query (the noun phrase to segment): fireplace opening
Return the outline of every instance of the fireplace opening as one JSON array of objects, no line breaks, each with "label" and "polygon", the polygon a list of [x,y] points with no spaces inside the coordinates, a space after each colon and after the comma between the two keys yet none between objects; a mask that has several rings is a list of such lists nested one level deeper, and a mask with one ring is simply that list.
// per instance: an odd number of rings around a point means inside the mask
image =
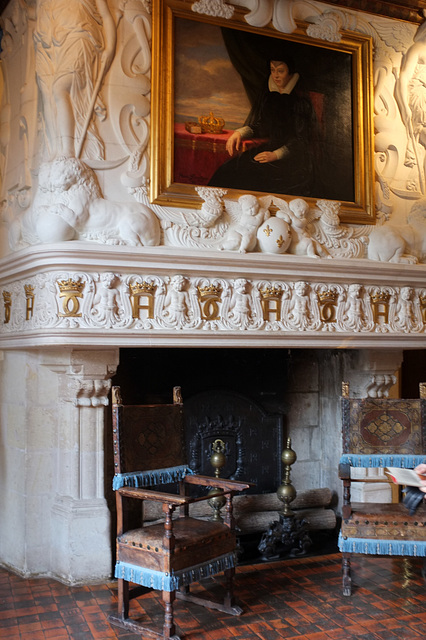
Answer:
[{"label": "fireplace opening", "polygon": [[[221,475],[231,476],[238,472],[242,478],[255,481],[257,485],[247,497],[253,501],[244,517],[248,527],[257,526],[257,533],[252,535],[252,557],[256,552],[260,531],[276,518],[281,505],[273,501],[282,478],[281,453],[285,438],[290,437],[298,459],[291,469],[291,480],[297,492],[297,500],[320,496],[313,519],[317,521],[312,532],[313,545],[311,551],[320,553],[335,549],[335,535],[338,528],[340,484],[337,472],[341,446],[341,428],[339,414],[339,398],[344,372],[351,369],[351,360],[356,362],[358,350],[231,348],[149,348],[126,348],[120,350],[120,364],[111,383],[121,386],[124,403],[169,403],[174,385],[182,388],[185,411],[189,410],[187,425],[188,458],[199,473],[212,474],[209,451],[218,431],[227,441],[228,461]],[[399,381],[402,397],[416,397],[419,382],[426,380],[424,350],[405,351]],[[106,453],[106,494],[111,510],[116,509],[111,487],[113,469],[110,425],[107,424],[105,449]],[[260,502],[267,501],[269,511],[258,515],[259,495]],[[327,504],[322,498],[326,495],[332,496]],[[242,415],[249,415],[245,423]]]},{"label": "fireplace opening", "polygon": [[[324,352],[310,349],[293,351],[285,349],[214,348],[149,348],[145,349],[121,349],[120,364],[112,382],[121,387],[123,401],[127,404],[167,403],[171,401],[173,386],[181,386],[185,412],[185,424],[188,459],[195,472],[210,475],[215,473],[210,461],[213,444],[218,438],[225,443],[226,466],[221,470],[221,476],[240,478],[254,482],[255,486],[246,493],[247,500],[241,502],[240,519],[244,541],[245,557],[254,558],[261,535],[277,517],[282,505],[275,496],[283,478],[281,455],[291,426],[293,442],[302,469],[311,459],[314,450],[315,466],[311,481],[301,490],[303,507],[306,488],[314,501],[323,500],[318,506],[324,511],[324,495],[327,509],[324,517],[325,537],[319,529],[313,537],[319,540],[319,547],[324,548],[324,536],[328,544],[333,533],[336,521],[331,503],[334,499],[334,492],[327,488],[323,491],[318,472],[321,455],[318,424],[320,377]],[[292,470],[292,480],[299,494],[297,462]]]},{"label": "fireplace opening", "polygon": [[226,477],[249,480],[257,485],[250,492],[264,493],[276,490],[281,480],[281,455],[285,430],[286,401],[285,396],[288,374],[288,354],[287,350],[215,349],[126,349],[120,353],[120,364],[113,384],[120,384],[124,403],[146,404],[171,402],[173,386],[181,386],[184,403],[186,440],[188,461],[195,472],[210,475],[215,471],[210,462],[213,443],[218,439],[225,443],[226,463],[220,474]]}]

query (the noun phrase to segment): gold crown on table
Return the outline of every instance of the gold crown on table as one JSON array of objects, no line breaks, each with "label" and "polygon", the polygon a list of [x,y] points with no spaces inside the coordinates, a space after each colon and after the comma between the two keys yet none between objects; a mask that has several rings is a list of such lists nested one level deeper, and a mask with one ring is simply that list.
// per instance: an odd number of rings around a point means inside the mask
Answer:
[{"label": "gold crown on table", "polygon": [[219,117],[214,116],[213,112],[210,112],[208,116],[200,116],[198,119],[200,125],[203,133],[222,133],[225,123],[224,119]]}]

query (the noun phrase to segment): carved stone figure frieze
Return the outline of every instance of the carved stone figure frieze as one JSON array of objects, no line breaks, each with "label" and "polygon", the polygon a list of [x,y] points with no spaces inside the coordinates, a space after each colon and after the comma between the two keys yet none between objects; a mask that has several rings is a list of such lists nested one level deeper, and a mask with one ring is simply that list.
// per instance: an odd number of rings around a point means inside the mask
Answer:
[{"label": "carved stone figure frieze", "polygon": [[181,275],[176,275],[171,280],[167,292],[164,305],[165,310],[164,315],[167,319],[167,323],[177,328],[181,328],[187,324],[190,318],[191,313],[189,296],[187,288],[187,278]]},{"label": "carved stone figure frieze", "polygon": [[[353,334],[423,335],[426,330],[426,289],[408,285],[399,287],[300,280],[235,278],[202,278],[176,274],[170,277],[148,274],[93,273],[61,271],[43,274],[14,283],[1,291],[4,304],[5,321],[2,328],[3,334],[17,334],[38,329],[61,330],[70,328],[108,331],[140,335],[148,331],[152,338],[172,329],[195,335],[208,332],[295,333],[303,331],[314,334],[334,333]],[[27,307],[29,293],[32,300],[30,314]]]},{"label": "carved stone figure frieze", "polygon": [[93,303],[93,318],[102,326],[109,328],[121,320],[124,312],[121,303],[121,295],[117,287],[117,276],[113,273],[109,272],[101,275],[99,285]]}]

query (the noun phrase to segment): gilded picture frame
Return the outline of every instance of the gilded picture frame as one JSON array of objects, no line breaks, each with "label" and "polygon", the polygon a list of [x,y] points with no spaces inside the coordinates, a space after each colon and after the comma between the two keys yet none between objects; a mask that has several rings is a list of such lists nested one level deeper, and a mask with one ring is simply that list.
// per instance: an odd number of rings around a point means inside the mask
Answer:
[{"label": "gilded picture frame", "polygon": [[[355,32],[344,32],[339,42],[328,42],[307,36],[307,23],[298,23],[295,32],[284,34],[271,27],[253,28],[244,20],[246,10],[236,7],[231,18],[210,17],[192,11],[193,0],[153,0],[150,200],[154,204],[184,208],[200,208],[203,200],[197,191],[199,187],[212,185],[226,190],[226,197],[234,199],[247,192],[261,196],[267,193],[288,200],[299,196],[314,204],[319,198],[341,201],[340,217],[342,222],[360,224],[374,224],[374,208],[372,46],[371,37]],[[226,140],[232,130],[245,125],[243,120],[255,100],[254,96],[260,81],[262,59],[269,59],[281,59],[281,49],[293,60],[315,111],[321,161],[309,160],[306,165],[322,171],[313,188],[297,187],[288,193],[284,182],[277,191],[263,188],[264,182],[237,185],[215,184],[211,173],[229,157],[226,151]]]}]

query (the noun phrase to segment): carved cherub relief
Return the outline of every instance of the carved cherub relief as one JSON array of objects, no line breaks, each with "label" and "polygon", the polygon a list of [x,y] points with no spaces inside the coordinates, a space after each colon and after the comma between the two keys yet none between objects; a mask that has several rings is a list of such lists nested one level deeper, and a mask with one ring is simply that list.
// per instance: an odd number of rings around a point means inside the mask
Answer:
[{"label": "carved cherub relief", "polygon": [[172,325],[178,327],[182,327],[189,321],[190,305],[190,300],[187,288],[187,278],[181,275],[176,275],[171,280],[168,289],[164,305],[165,307],[165,315]]},{"label": "carved cherub relief", "polygon": [[310,286],[307,282],[299,281],[294,284],[294,293],[290,307],[289,320],[292,325],[302,330],[309,328],[311,321],[310,295]]},{"label": "carved cherub relief", "polygon": [[234,291],[231,302],[230,309],[230,317],[232,324],[241,329],[245,329],[248,328],[252,320],[252,307],[249,282],[245,278],[240,278],[234,281]]},{"label": "carved cherub relief", "polygon": [[117,276],[113,273],[109,272],[101,275],[100,280],[94,300],[93,307],[93,316],[100,324],[106,328],[110,328],[120,321],[124,311],[121,307],[121,297],[116,286]]},{"label": "carved cherub relief", "polygon": [[233,219],[223,239],[219,245],[219,249],[223,250],[236,251],[243,253],[254,251],[257,244],[257,231],[260,226],[270,215],[268,209],[262,208],[258,199],[253,195],[248,194],[239,197],[237,205],[234,207],[232,202],[228,200],[227,207],[227,211],[231,214]]},{"label": "carved cherub relief", "polygon": [[356,332],[360,331],[365,327],[366,323],[363,295],[363,286],[359,284],[351,284],[348,288],[347,300],[344,309],[343,321],[346,327]]},{"label": "carved cherub relief", "polygon": [[297,198],[290,201],[288,205],[282,201],[282,207],[277,211],[276,216],[284,220],[291,225],[291,235],[292,237],[288,252],[297,255],[304,255],[315,258],[322,257],[328,257],[328,251],[318,242],[312,236],[312,222],[319,217],[318,213],[310,209],[309,204],[301,198]]}]

